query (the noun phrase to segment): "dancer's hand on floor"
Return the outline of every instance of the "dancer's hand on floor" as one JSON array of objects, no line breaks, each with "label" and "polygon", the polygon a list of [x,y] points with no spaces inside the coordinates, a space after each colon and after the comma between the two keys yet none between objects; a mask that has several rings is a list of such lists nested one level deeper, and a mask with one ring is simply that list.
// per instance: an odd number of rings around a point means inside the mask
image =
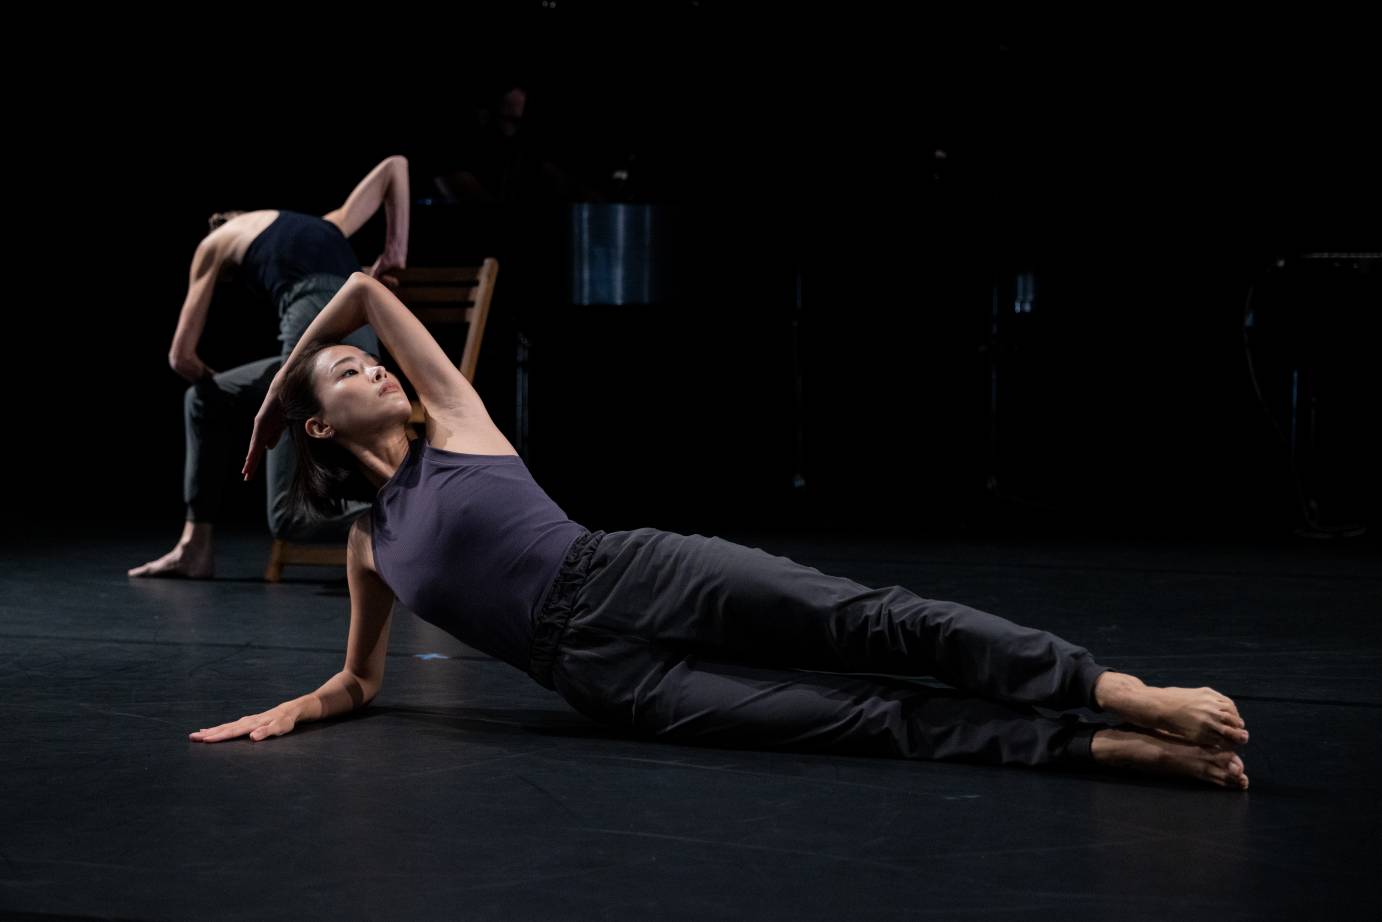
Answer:
[{"label": "dancer's hand on floor", "polygon": [[242,470],[243,479],[248,480],[254,473],[262,457],[270,448],[274,447],[286,428],[286,421],[279,396],[281,388],[282,370],[280,369],[271,382],[264,401],[256,415],[249,448]]},{"label": "dancer's hand on floor", "polygon": [[268,711],[243,717],[235,721],[189,733],[189,739],[201,742],[218,742],[247,735],[255,741],[274,736],[279,736],[292,732],[296,723],[296,715],[291,708],[281,705]]}]

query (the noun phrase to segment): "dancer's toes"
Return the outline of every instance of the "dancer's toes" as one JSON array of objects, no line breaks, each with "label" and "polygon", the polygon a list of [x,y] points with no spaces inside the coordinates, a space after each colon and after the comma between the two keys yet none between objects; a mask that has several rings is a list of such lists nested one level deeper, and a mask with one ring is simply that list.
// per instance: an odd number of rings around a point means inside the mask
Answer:
[{"label": "dancer's toes", "polygon": [[1217,722],[1212,719],[1206,722],[1200,736],[1200,740],[1203,744],[1222,746],[1236,746],[1245,744],[1250,740],[1250,735],[1241,720],[1225,716],[1220,718]]},{"label": "dancer's toes", "polygon": [[1215,697],[1223,710],[1225,710],[1235,718],[1240,726],[1244,725],[1235,703],[1230,698],[1222,694],[1211,688],[1206,688],[1205,690]]},{"label": "dancer's toes", "polygon": [[1242,759],[1234,752],[1202,746],[1163,731],[1142,729],[1133,725],[1098,731],[1093,738],[1092,754],[1097,762],[1139,771],[1183,776],[1229,788],[1246,789],[1246,775]]},{"label": "dancer's toes", "polygon": [[1172,732],[1195,744],[1223,748],[1229,748],[1247,743],[1250,737],[1245,724],[1231,700],[1209,688],[1171,688],[1147,688],[1148,702],[1135,723]]},{"label": "dancer's toes", "polygon": [[1217,753],[1209,758],[1208,777],[1222,786],[1230,788],[1246,788],[1246,775],[1243,763],[1240,757],[1234,753]]}]

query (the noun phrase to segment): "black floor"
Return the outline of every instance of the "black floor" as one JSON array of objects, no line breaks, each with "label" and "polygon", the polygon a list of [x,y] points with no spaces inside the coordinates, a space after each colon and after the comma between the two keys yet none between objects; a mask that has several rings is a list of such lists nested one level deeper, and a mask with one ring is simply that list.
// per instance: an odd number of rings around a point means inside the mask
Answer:
[{"label": "black floor", "polygon": [[1248,793],[1151,777],[790,753],[703,749],[626,739],[593,725],[527,677],[403,613],[395,617],[385,689],[367,711],[262,742],[190,743],[186,733],[310,692],[341,667],[349,613],[343,569],[297,568],[278,586],[259,581],[268,541],[248,531],[221,535],[215,582],[129,580],[125,570],[168,549],[176,530],[104,527],[61,542],[41,537],[7,546],[0,571],[0,909],[15,917],[498,919],[1199,919],[1326,918],[1370,903],[1377,887],[1382,743],[1382,573],[1374,545],[1209,545],[1015,541],[906,543],[863,536],[722,534],[873,585],[903,584],[926,596],[960,600],[1088,646],[1100,661],[1159,685],[1213,686],[1236,700],[1253,736],[1242,752],[1252,783]]}]

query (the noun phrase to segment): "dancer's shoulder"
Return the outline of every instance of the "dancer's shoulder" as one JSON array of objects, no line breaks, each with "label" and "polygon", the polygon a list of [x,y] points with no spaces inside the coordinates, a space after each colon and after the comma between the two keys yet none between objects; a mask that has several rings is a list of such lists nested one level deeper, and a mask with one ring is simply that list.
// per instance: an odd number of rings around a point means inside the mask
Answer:
[{"label": "dancer's shoulder", "polygon": [[203,241],[220,248],[229,262],[236,264],[242,263],[250,245],[278,218],[280,211],[273,209],[265,209],[242,213],[225,222],[209,234]]}]

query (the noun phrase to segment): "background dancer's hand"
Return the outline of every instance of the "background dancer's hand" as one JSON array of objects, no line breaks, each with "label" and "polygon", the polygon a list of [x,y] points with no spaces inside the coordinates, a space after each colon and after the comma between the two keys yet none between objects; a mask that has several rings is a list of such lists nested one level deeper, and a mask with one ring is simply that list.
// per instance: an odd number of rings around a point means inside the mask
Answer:
[{"label": "background dancer's hand", "polygon": [[405,267],[403,259],[384,252],[367,270],[367,274],[384,284],[392,290],[398,290],[400,283],[395,273]]},{"label": "background dancer's hand", "polygon": [[216,373],[202,361],[195,351],[182,351],[174,350],[169,353],[168,359],[170,367],[178,374],[189,382],[193,383]]},{"label": "background dancer's hand", "polygon": [[242,468],[243,479],[247,480],[253,475],[264,454],[271,448],[275,446],[286,428],[286,420],[279,395],[281,390],[282,370],[280,369],[271,382],[264,401],[256,415],[248,453]]},{"label": "background dancer's hand", "polygon": [[259,714],[246,716],[231,722],[189,733],[189,739],[201,742],[218,742],[247,735],[255,741],[274,736],[280,736],[293,731],[297,721],[297,713],[295,708],[289,704],[282,704],[270,710]]}]

